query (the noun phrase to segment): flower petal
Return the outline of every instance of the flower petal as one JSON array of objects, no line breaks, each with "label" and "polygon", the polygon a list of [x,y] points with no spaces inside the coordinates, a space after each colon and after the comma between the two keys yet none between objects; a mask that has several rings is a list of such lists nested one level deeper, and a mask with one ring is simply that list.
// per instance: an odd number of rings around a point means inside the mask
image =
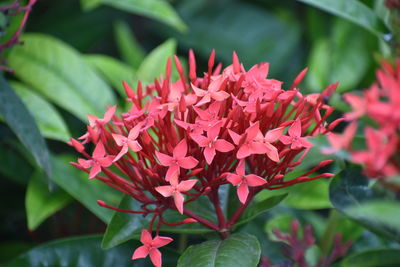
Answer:
[{"label": "flower petal", "polygon": [[229,142],[223,139],[219,139],[214,142],[214,146],[217,151],[223,152],[227,152],[231,151],[236,147]]},{"label": "flower petal", "polygon": [[203,147],[208,146],[208,145],[210,142],[209,138],[206,137],[202,135],[196,134],[191,134],[190,137],[201,147]]},{"label": "flower petal", "polygon": [[240,202],[244,204],[246,202],[249,192],[249,190],[247,184],[243,181],[239,186],[237,190],[237,194]]},{"label": "flower petal", "polygon": [[174,202],[177,209],[180,214],[183,214],[183,208],[184,196],[179,192],[175,192],[174,195]]},{"label": "flower petal", "polygon": [[89,174],[89,179],[92,179],[96,177],[101,171],[101,167],[99,163],[95,162],[94,162]]},{"label": "flower petal", "polygon": [[128,143],[129,148],[133,151],[136,152],[140,151],[141,149],[142,151],[142,146],[138,143],[139,142],[135,140],[133,141],[129,140]]},{"label": "flower petal", "polygon": [[134,252],[132,256],[132,260],[139,259],[139,258],[143,258],[147,257],[148,253],[149,255],[149,251],[148,247],[144,246],[140,246],[142,247],[137,248]]},{"label": "flower petal", "polygon": [[115,141],[118,146],[123,146],[127,139],[125,136],[118,134],[112,134],[113,137]]},{"label": "flower petal", "polygon": [[289,127],[289,131],[288,129],[289,136],[294,137],[299,137],[301,136],[301,132],[302,132],[300,119],[296,119],[293,124]]},{"label": "flower petal", "polygon": [[142,229],[141,234],[141,236],[140,241],[144,244],[150,245],[153,239],[152,238],[151,234],[148,230],[144,229]]},{"label": "flower petal", "polygon": [[233,141],[236,145],[238,145],[242,137],[243,136],[239,135],[231,130],[229,129],[228,128],[228,132]]},{"label": "flower petal", "polygon": [[212,92],[211,94],[211,98],[212,98],[217,101],[222,101],[230,97],[230,94],[226,93],[228,92],[222,91],[218,91],[216,92]]},{"label": "flower petal", "polygon": [[232,174],[228,174],[227,179],[233,186],[235,186],[242,182],[242,176],[236,174],[230,173]]},{"label": "flower petal", "polygon": [[250,174],[246,176],[247,183],[248,185],[253,187],[263,185],[267,183],[268,182],[264,179],[258,176],[253,174]]},{"label": "flower petal", "polygon": [[95,158],[95,159],[103,157],[106,154],[105,149],[103,143],[100,141],[99,141],[96,146],[93,152],[93,158]]},{"label": "flower petal", "polygon": [[118,154],[114,159],[113,161],[115,162],[117,161],[124,155],[128,152],[128,147],[126,143],[122,148]]},{"label": "flower petal", "polygon": [[204,151],[204,155],[206,160],[209,165],[212,163],[214,156],[215,158],[216,152],[214,147],[210,147],[208,146],[206,147],[205,147]]},{"label": "flower petal", "polygon": [[264,139],[265,141],[270,143],[275,141],[279,139],[282,135],[284,130],[284,127],[280,127],[275,129],[274,129],[267,132]]},{"label": "flower petal", "polygon": [[158,248],[166,245],[173,241],[173,239],[169,237],[160,236],[156,236],[153,241],[152,246],[156,248]]},{"label": "flower petal", "polygon": [[166,166],[170,166],[172,164],[173,158],[170,156],[160,152],[156,151],[155,152],[156,156],[159,161],[160,161],[161,165]]},{"label": "flower petal", "polygon": [[198,163],[198,162],[194,157],[190,156],[191,157],[187,157],[179,159],[178,162],[179,166],[185,169],[191,169],[195,167]]},{"label": "flower petal", "polygon": [[181,182],[177,185],[177,190],[181,192],[185,192],[191,190],[196,183],[198,181],[194,179],[190,180],[186,180]]},{"label": "flower petal", "polygon": [[169,197],[172,196],[173,191],[174,191],[172,186],[168,186],[169,185],[165,186],[159,186],[154,189],[163,196],[165,197]]},{"label": "flower petal", "polygon": [[187,144],[185,139],[182,139],[176,146],[173,151],[173,155],[175,159],[180,159],[186,156],[187,152]]},{"label": "flower petal", "polygon": [[162,263],[162,260],[161,253],[157,248],[153,248],[149,251],[151,262],[157,267],[161,267]]},{"label": "flower petal", "polygon": [[247,144],[243,144],[239,149],[237,152],[236,156],[238,159],[242,159],[247,157],[251,155],[252,154],[251,151],[252,153],[250,146]]}]

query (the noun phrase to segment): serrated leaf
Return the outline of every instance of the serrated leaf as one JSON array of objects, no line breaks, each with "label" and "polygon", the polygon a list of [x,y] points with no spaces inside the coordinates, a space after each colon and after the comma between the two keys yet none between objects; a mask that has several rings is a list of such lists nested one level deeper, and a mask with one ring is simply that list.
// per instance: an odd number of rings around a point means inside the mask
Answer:
[{"label": "serrated leaf", "polygon": [[117,205],[122,197],[120,192],[102,183],[101,181],[88,179],[88,174],[79,170],[69,164],[75,159],[69,155],[52,156],[52,165],[54,169],[54,174],[52,178],[53,181],[75,199],[81,203],[100,219],[106,223],[110,222],[114,212],[97,204],[97,200],[102,200],[111,205]]},{"label": "serrated leaf", "polygon": [[[51,191],[49,191],[48,185],[43,182],[42,175],[40,172],[36,172],[31,178],[27,188],[25,203],[28,225],[28,229],[33,232],[40,224],[50,216],[67,205],[72,199],[69,195],[59,188],[55,188]],[[58,173],[53,173],[56,175]]]},{"label": "serrated leaf", "polygon": [[21,37],[24,45],[14,47],[8,57],[9,65],[15,71],[15,75],[31,87],[39,92],[54,103],[70,112],[86,123],[88,113],[98,116],[102,116],[106,109],[106,105],[113,105],[116,101],[111,89],[95,72],[83,59],[77,51],[68,45],[53,37],[41,34],[26,34]]},{"label": "serrated leaf", "polygon": [[386,28],[385,28],[383,23],[373,11],[367,6],[361,2],[357,0],[334,0],[336,1],[328,0],[297,0],[299,1],[316,7],[332,14],[346,19],[366,29],[379,36],[386,32]]},{"label": "serrated leaf", "polygon": [[18,82],[10,82],[11,85],[16,93],[20,98],[26,106],[34,118],[38,126],[40,131],[44,137],[51,139],[58,140],[64,142],[68,141],[68,140],[71,135],[63,119],[56,109],[48,102],[39,95],[24,85]]},{"label": "serrated leaf", "polygon": [[260,259],[261,249],[257,238],[251,235],[239,233],[240,234],[235,234],[223,240],[213,240],[204,242],[198,245],[194,245],[187,248],[178,261],[178,267],[184,267],[188,266],[195,267],[217,267],[230,266],[253,267],[257,266]]},{"label": "serrated leaf", "polygon": [[169,39],[157,47],[148,54],[141,64],[137,72],[137,78],[142,81],[146,83],[152,83],[154,80],[154,78],[159,78],[160,74],[164,74],[168,58],[169,56],[173,60],[172,56],[176,53],[176,41],[172,39]]},{"label": "serrated leaf", "polygon": [[139,67],[145,56],[145,52],[136,40],[136,39],[129,27],[129,25],[123,21],[118,21],[114,26],[115,38],[119,53],[123,60],[129,64],[132,68],[136,69]]},{"label": "serrated leaf", "polygon": [[51,168],[48,149],[44,140],[33,118],[23,103],[18,97],[4,78],[2,74],[0,74],[0,113],[9,126],[23,144],[33,156],[38,165],[45,171],[48,177],[51,177]]},{"label": "serrated leaf", "polygon": [[102,55],[85,55],[85,60],[95,68],[100,74],[106,80],[118,91],[121,96],[125,97],[125,92],[121,81],[125,81],[132,86],[136,85],[135,71],[128,65],[113,58],[108,56]]}]

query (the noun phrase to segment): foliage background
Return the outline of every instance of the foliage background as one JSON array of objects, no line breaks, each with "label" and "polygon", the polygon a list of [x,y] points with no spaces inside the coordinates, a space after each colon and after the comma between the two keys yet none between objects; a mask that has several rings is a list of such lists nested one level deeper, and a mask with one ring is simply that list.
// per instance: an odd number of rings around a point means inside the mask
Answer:
[{"label": "foliage background", "polygon": [[[43,257],[56,266],[61,259],[56,256],[58,252],[73,265],[77,262],[75,253],[85,251],[84,259],[88,266],[107,266],[107,262],[120,261],[120,266],[132,264],[128,257],[138,241],[132,241],[104,252],[100,248],[102,236],[114,213],[96,205],[96,199],[102,199],[117,206],[122,196],[102,184],[88,181],[84,175],[67,164],[76,157],[71,148],[65,144],[70,136],[78,137],[84,132],[87,112],[101,117],[106,105],[119,104],[120,110],[124,110],[124,92],[120,81],[124,80],[133,85],[140,79],[147,83],[164,71],[166,58],[177,53],[184,62],[190,47],[195,51],[200,70],[205,70],[208,56],[213,48],[217,51],[217,60],[230,65],[232,51],[236,51],[246,68],[263,61],[270,62],[270,76],[290,84],[301,68],[309,67],[307,77],[300,87],[303,93],[321,92],[329,83],[340,81],[338,93],[357,90],[368,87],[375,78],[374,72],[380,59],[393,56],[390,46],[396,39],[388,11],[381,1],[336,1],[337,5],[325,1],[200,0],[196,1],[130,0],[39,0],[32,12],[22,39],[26,43],[8,50],[5,56],[13,72],[0,79],[1,88],[9,88],[6,102],[1,97],[3,121],[0,126],[0,264],[22,255],[11,262],[11,266],[35,266]],[[319,253],[329,249],[333,233],[342,232],[345,240],[353,241],[350,255],[372,250],[383,250],[379,257],[395,259],[392,255],[399,247],[392,230],[399,230],[396,214],[390,211],[398,211],[396,201],[389,207],[369,208],[369,221],[365,222],[365,212],[361,217],[349,216],[347,209],[350,203],[341,201],[344,187],[352,185],[339,183],[348,173],[341,173],[330,187],[327,180],[316,181],[306,185],[297,185],[288,191],[288,197],[271,211],[256,218],[238,230],[257,235],[264,255],[276,262],[286,259],[279,248],[283,245],[273,240],[271,229],[275,227],[285,230],[293,218],[312,225],[316,236],[323,244],[310,251],[307,259],[312,263]],[[176,235],[175,247],[164,252],[167,265],[175,266],[177,257],[189,245],[214,237],[208,234],[189,236],[185,232]],[[2,14],[0,24],[5,40],[21,21],[21,15],[13,17]],[[120,229],[108,228],[114,233],[103,238],[103,247],[111,247],[132,237],[118,235]],[[337,93],[329,102],[338,109],[336,116],[349,109]],[[322,157],[316,149],[301,168],[306,169]],[[375,221],[378,210],[394,217],[389,223]],[[130,217],[121,221],[139,230],[141,221]],[[346,165],[340,157],[330,171],[337,173]],[[371,219],[374,226],[390,225],[389,234],[370,227]],[[18,99],[22,101],[38,126],[39,133],[30,116],[25,113]],[[365,185],[365,191],[371,190],[370,184],[362,180],[353,182]],[[258,197],[259,202],[275,194],[268,192]],[[57,242],[26,252],[48,241]],[[396,195],[385,193],[384,199],[394,200]],[[355,192],[357,198],[368,198],[360,193]],[[53,241],[70,237],[75,237],[67,241]],[[335,212],[333,205],[342,212]]]}]

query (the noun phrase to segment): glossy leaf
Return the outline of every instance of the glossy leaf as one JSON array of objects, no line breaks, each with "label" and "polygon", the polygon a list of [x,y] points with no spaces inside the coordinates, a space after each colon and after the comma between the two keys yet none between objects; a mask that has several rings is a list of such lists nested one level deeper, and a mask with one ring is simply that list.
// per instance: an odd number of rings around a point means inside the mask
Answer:
[{"label": "glossy leaf", "polygon": [[136,69],[139,67],[145,56],[145,52],[137,41],[133,33],[130,29],[128,24],[123,21],[119,21],[114,25],[115,39],[116,43],[120,54],[123,60],[129,64],[132,68]]},{"label": "glossy leaf", "polygon": [[232,235],[226,239],[222,240],[213,240],[204,242],[198,245],[193,245],[186,249],[178,261],[178,267],[184,267],[188,266],[195,267],[216,267],[229,266],[254,267],[258,265],[260,259],[261,249],[257,238],[251,235],[239,233]]},{"label": "glossy leaf", "polygon": [[273,196],[269,198],[268,198],[249,206],[245,211],[238,221],[235,225],[235,227],[236,227],[249,221],[253,219],[263,213],[274,207],[283,201],[288,195],[289,194],[281,194],[283,195]]},{"label": "glossy leaf", "polygon": [[32,116],[21,100],[18,97],[4,78],[2,74],[0,74],[0,113],[6,122],[19,139],[33,156],[35,158],[36,162],[46,173],[49,178],[51,175],[51,168],[48,149],[44,140]]},{"label": "glossy leaf", "polygon": [[146,83],[152,83],[157,76],[157,79],[160,75],[165,73],[166,64],[169,56],[173,61],[172,57],[176,52],[176,41],[172,39],[169,39],[162,44],[157,47],[152,51],[146,57],[141,64],[137,72],[138,79]]},{"label": "glossy leaf", "polygon": [[12,146],[12,144],[7,143],[3,143],[0,147],[0,162],[3,162],[0,165],[0,172],[2,176],[7,178],[21,185],[25,186],[29,181],[30,176],[31,176],[34,169],[19,151]]},{"label": "glossy leaf", "polygon": [[125,97],[125,92],[121,81],[125,81],[132,86],[136,85],[135,72],[130,66],[111,57],[103,55],[85,55],[85,60],[95,68],[105,80],[109,82],[113,87],[117,89],[117,90],[121,96]]},{"label": "glossy leaf", "polygon": [[18,82],[10,82],[11,85],[16,93],[20,98],[34,118],[37,124],[42,135],[47,138],[57,140],[64,142],[68,141],[71,135],[63,119],[57,110],[48,102],[35,92],[24,85]]},{"label": "glossy leaf", "polygon": [[43,182],[42,175],[40,172],[36,172],[31,178],[27,188],[25,203],[28,225],[28,229],[32,231],[36,229],[40,224],[50,216],[67,205],[72,199],[69,195],[59,188],[54,188],[51,192],[49,189],[47,184]]},{"label": "glossy leaf", "polygon": [[297,0],[299,1],[316,7],[332,14],[346,19],[366,29],[379,36],[386,31],[383,23],[372,10],[360,1],[356,0],[334,0],[336,1],[328,0]]},{"label": "glossy leaf", "polygon": [[362,225],[373,231],[387,236],[393,239],[400,240],[400,226],[395,215],[399,210],[399,204],[371,186],[370,180],[361,173],[359,169],[353,168],[347,168],[335,177],[330,186],[330,199],[335,208],[336,208],[342,212],[348,217],[356,221]]},{"label": "glossy leaf", "polygon": [[144,16],[157,20],[175,28],[180,31],[185,31],[187,27],[173,8],[166,0],[148,0],[144,1],[140,0],[81,0],[82,4],[85,9],[91,9],[101,4],[105,4],[121,10],[127,12]]},{"label": "glossy leaf", "polygon": [[[30,267],[53,266],[79,266],[92,267],[125,266],[150,266],[149,259],[132,261],[131,256],[135,247],[142,245],[138,242],[134,242],[107,250],[102,250],[100,246],[101,240],[101,236],[97,235],[91,235],[89,236],[85,236],[61,239],[40,245],[32,249],[9,262],[6,266],[11,267],[30,266]],[[176,256],[169,252],[167,258],[164,252],[164,262],[167,264],[173,264],[176,260]]]},{"label": "glossy leaf", "polygon": [[54,174],[52,178],[53,181],[70,195],[81,203],[99,218],[106,223],[109,223],[113,215],[113,211],[100,206],[97,204],[97,200],[102,200],[111,205],[115,205],[121,200],[121,193],[97,180],[89,180],[87,174],[70,165],[69,162],[75,159],[68,155],[62,155],[60,156],[53,156],[52,163],[54,170]]},{"label": "glossy leaf", "polygon": [[86,123],[88,113],[98,116],[102,116],[106,109],[106,105],[112,105],[116,102],[111,89],[94,71],[83,59],[77,51],[68,45],[55,38],[46,35],[38,34],[26,34],[20,39],[24,41],[24,46],[17,46],[13,48],[8,57],[10,67],[15,70],[15,75],[31,87],[39,92],[51,101],[75,115]]},{"label": "glossy leaf", "polygon": [[400,250],[398,249],[377,249],[375,250],[370,250],[364,251],[348,257],[339,263],[341,267],[357,267],[361,266],[365,267],[388,266],[386,267],[393,266],[400,266],[400,256],[399,258]]}]

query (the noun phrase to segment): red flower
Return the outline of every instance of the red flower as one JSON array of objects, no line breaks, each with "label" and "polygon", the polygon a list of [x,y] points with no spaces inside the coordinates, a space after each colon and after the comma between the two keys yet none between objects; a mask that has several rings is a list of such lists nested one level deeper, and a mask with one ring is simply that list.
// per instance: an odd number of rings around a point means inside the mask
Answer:
[{"label": "red flower", "polygon": [[173,239],[169,237],[157,236],[153,239],[151,235],[147,230],[143,229],[142,231],[140,240],[143,244],[144,245],[136,249],[132,257],[133,260],[146,257],[149,255],[152,262],[156,267],[161,267],[162,263],[162,261],[161,252],[157,249],[168,244],[173,241]]}]

